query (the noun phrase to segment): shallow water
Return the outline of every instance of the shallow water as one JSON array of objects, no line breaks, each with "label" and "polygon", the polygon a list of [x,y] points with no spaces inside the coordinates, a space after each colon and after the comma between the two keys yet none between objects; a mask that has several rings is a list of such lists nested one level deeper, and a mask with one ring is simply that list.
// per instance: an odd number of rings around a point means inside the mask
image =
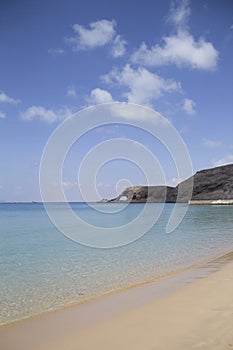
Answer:
[{"label": "shallow water", "polygon": [[[81,302],[102,294],[142,282],[151,278],[190,266],[202,260],[206,260],[233,249],[233,206],[191,206],[179,227],[172,234],[165,234],[165,228],[173,207],[171,204],[166,204],[158,221],[147,233],[133,243],[115,249],[95,249],[75,243],[60,233],[51,223],[42,204],[21,204],[0,204],[0,247],[1,251],[0,260],[0,317],[1,323],[6,323],[46,311],[55,309],[69,304]],[[144,204],[131,204],[117,214],[113,213],[103,214],[82,203],[71,203],[73,210],[83,219],[97,226],[109,228],[129,222],[137,216],[143,208]],[[64,208],[63,204],[51,204],[53,210],[58,211],[62,219]],[[160,204],[150,204],[150,213],[160,210]],[[110,211],[121,207],[117,204],[107,204]],[[107,207],[101,203],[96,206],[101,210]]]}]

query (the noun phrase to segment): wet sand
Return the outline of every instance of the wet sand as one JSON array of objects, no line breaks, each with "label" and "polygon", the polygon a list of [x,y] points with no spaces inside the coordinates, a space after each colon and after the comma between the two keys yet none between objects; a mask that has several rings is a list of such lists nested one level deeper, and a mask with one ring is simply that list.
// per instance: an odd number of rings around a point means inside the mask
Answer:
[{"label": "wet sand", "polygon": [[111,349],[157,350],[209,349],[217,350],[233,348],[233,253],[229,253],[206,264],[154,282],[113,294],[85,304],[48,313],[0,327],[0,349],[5,350],[68,350]]}]

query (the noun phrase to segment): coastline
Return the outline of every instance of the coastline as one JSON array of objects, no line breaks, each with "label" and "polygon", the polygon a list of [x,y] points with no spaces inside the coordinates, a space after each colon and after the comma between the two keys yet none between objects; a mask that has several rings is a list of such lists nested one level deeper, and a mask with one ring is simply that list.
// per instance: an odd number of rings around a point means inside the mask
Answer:
[{"label": "coastline", "polygon": [[[229,250],[219,254],[215,256],[206,258],[187,266],[179,268],[169,272],[163,274],[159,274],[148,279],[125,286],[101,293],[90,297],[81,301],[71,303],[60,306],[60,307],[48,310],[21,318],[6,322],[0,323],[0,328],[5,326],[9,326],[26,321],[36,319],[50,314],[57,313],[88,304],[93,302],[97,302],[101,299],[106,298],[138,288],[146,286],[150,286],[152,284],[157,283],[162,280],[172,278],[187,272],[195,275],[194,271],[201,269],[209,269],[209,266],[216,263],[218,267],[220,266],[222,259],[224,264],[229,255],[231,260],[233,260],[233,250]],[[173,289],[171,285],[171,293]]]},{"label": "coastline", "polygon": [[[179,271],[169,276],[163,276],[156,280],[144,282],[136,286],[131,286],[121,291],[116,291],[81,304],[66,307],[5,325],[0,327],[0,333],[1,343],[5,346],[3,349],[16,350],[42,349],[46,349],[50,350],[67,348],[72,349],[78,344],[78,348],[87,349],[92,349],[97,342],[102,349],[110,349],[109,336],[105,340],[99,335],[103,334],[106,335],[113,334],[116,327],[120,327],[127,320],[131,322],[141,324],[143,318],[158,316],[158,320],[169,318],[166,320],[169,324],[170,317],[161,309],[162,305],[166,310],[171,300],[178,298],[174,305],[179,305],[183,309],[181,300],[178,296],[183,293],[188,295],[191,293],[194,303],[198,304],[197,295],[192,291],[197,288],[202,288],[202,285],[207,285],[206,292],[203,296],[204,299],[212,294],[212,288],[213,280],[219,278],[223,281],[216,287],[229,291],[232,296],[233,288],[232,280],[228,275],[233,272],[233,252],[229,252],[210,260],[197,264],[183,271]],[[125,329],[125,341],[115,349],[128,349],[131,345],[125,345],[129,339],[129,333]],[[220,302],[224,302],[219,294],[215,291],[219,296]],[[140,317],[135,315],[132,320],[132,315],[140,313]],[[228,282],[231,283],[230,287],[225,286]],[[147,347],[142,345],[141,349],[147,349]],[[159,349],[164,349],[161,343]],[[227,278],[223,279],[224,274],[228,276]],[[142,334],[145,334],[146,330],[142,330]],[[85,343],[85,337],[87,337],[87,342]],[[111,349],[115,348],[113,343]],[[203,304],[203,299],[199,301]],[[174,314],[170,316],[174,319]],[[29,333],[32,337],[27,337]],[[150,339],[148,339],[149,343],[151,347]],[[139,349],[139,347],[134,347],[134,349]],[[172,331],[167,329],[166,332]]]},{"label": "coastline", "polygon": [[[191,208],[184,221],[174,235],[167,235],[161,234],[172,210],[174,205],[166,205],[158,226],[147,235],[132,245],[127,245],[121,249],[107,250],[94,250],[71,243],[67,238],[57,234],[56,230],[48,221],[43,208],[39,209],[29,204],[27,210],[17,205],[11,210],[4,210],[5,224],[2,228],[1,242],[7,242],[2,260],[4,268],[1,273],[2,286],[1,291],[1,324],[7,324],[64,308],[68,308],[116,293],[175,274],[209,260],[227,251],[233,247],[233,242],[231,218],[231,208]],[[86,206],[75,206],[74,210],[81,208],[89,218],[91,214]],[[137,209],[132,204],[127,213],[134,215]],[[110,216],[108,221],[112,224],[112,217]],[[25,225],[25,218],[26,223],[30,221],[30,225]],[[24,230],[27,234],[21,235]],[[7,234],[9,229],[11,235]],[[11,217],[16,217],[12,221]]]}]

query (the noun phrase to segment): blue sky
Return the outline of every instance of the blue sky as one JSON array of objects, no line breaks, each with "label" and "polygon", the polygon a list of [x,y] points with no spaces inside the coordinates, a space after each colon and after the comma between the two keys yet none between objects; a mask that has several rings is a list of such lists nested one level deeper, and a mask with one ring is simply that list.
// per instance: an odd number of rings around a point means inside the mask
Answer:
[{"label": "blue sky", "polygon": [[[233,162],[233,101],[232,97],[233,85],[233,0],[134,1],[106,1],[74,0],[9,1],[2,0],[0,7],[1,80],[0,85],[0,137],[1,143],[0,200],[13,201],[23,201],[40,200],[39,179],[39,165],[44,147],[51,134],[62,121],[70,115],[88,106],[112,101],[129,102],[147,106],[156,110],[169,120],[183,137],[191,156],[194,171]],[[167,165],[168,160],[159,145],[147,135],[133,128],[110,126],[92,133],[75,145],[68,156],[63,168],[63,187],[69,200],[82,200],[77,179],[77,168],[88,150],[99,142],[115,137],[127,137],[146,145],[162,162],[167,184],[177,184],[176,167]],[[102,168],[97,177],[97,185],[102,198],[116,195],[116,183],[127,178],[133,184],[143,184],[145,180],[142,173],[132,164],[115,160]]]}]

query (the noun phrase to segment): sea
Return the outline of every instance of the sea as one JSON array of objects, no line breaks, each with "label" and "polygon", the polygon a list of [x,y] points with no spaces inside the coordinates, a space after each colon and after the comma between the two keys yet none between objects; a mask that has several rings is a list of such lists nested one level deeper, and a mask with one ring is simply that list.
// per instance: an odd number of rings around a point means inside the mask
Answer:
[{"label": "sea", "polygon": [[[133,226],[127,224],[136,218],[143,209],[145,204],[130,204],[122,206],[118,203],[98,203],[94,207],[87,203],[70,203],[70,208],[85,221],[91,220],[98,227],[102,226],[107,230],[117,226],[125,226],[124,237],[130,236],[128,244],[105,248],[81,244],[60,232],[49,217],[42,203],[0,203],[0,323],[5,324],[49,311],[84,302],[97,297],[185,269],[206,261],[233,250],[233,206],[189,206],[184,218],[178,227],[171,233],[167,233],[166,226],[175,204],[165,204],[161,209],[161,204],[149,203],[149,212],[143,213],[144,219],[149,220],[155,211],[161,213],[157,221],[144,234],[133,237]],[[52,212],[57,212],[60,219],[65,218],[67,208],[61,203],[51,203]],[[85,225],[81,228],[77,226],[71,230],[83,230],[81,237],[85,236]],[[140,232],[140,218],[137,224]],[[109,212],[105,213],[106,207],[110,208]]]}]

